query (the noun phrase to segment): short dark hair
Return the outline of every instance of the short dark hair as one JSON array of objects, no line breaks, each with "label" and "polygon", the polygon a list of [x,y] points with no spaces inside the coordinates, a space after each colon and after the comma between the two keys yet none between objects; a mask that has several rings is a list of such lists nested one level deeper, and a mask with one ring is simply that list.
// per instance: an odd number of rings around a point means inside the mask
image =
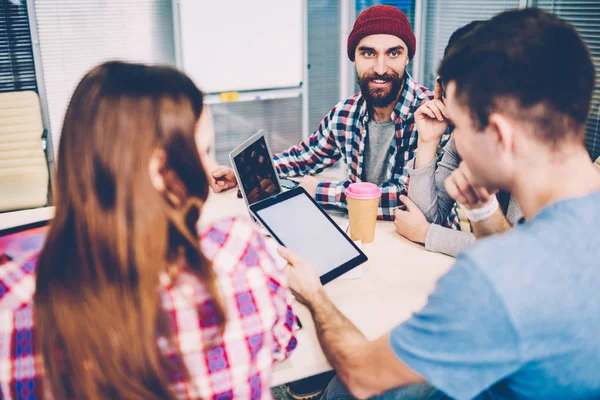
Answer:
[{"label": "short dark hair", "polygon": [[476,30],[476,29],[486,22],[482,20],[475,20],[459,28],[452,33],[449,39],[446,47],[444,51],[444,57],[446,57],[449,52],[454,46],[458,45],[458,41],[462,39]]},{"label": "short dark hair", "polygon": [[563,19],[537,8],[528,8],[501,13],[479,27],[476,35],[466,35],[449,53],[442,62],[438,73],[445,84],[453,80],[456,84],[456,98],[469,108],[476,127],[481,130],[488,125],[490,113],[499,110],[513,112],[514,116],[533,124],[536,135],[554,145],[568,133],[574,133],[582,139],[591,101],[594,84],[594,68],[588,48],[574,27]]}]

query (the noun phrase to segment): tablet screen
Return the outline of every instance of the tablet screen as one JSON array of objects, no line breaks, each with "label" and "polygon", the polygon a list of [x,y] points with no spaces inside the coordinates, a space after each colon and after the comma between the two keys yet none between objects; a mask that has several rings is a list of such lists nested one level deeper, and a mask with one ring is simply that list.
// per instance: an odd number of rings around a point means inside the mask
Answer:
[{"label": "tablet screen", "polygon": [[247,199],[248,204],[252,204],[281,192],[276,175],[264,136],[262,136],[232,159],[238,172],[240,181]]},{"label": "tablet screen", "polygon": [[[294,189],[298,194],[275,202],[263,208],[251,207],[263,223],[276,237],[282,243],[293,252],[313,265],[321,277],[337,268],[346,264],[346,271],[365,261],[366,258],[323,212],[306,193],[303,189]],[[347,262],[356,261],[354,265],[348,266]],[[339,275],[333,276],[330,280],[346,272],[341,270]],[[360,256],[365,257],[360,260],[355,260]]]}]

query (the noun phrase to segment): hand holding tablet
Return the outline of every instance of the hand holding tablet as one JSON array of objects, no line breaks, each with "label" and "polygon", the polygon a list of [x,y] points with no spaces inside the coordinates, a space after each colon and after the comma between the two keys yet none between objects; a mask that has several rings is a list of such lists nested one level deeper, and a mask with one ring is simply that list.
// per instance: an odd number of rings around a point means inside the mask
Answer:
[{"label": "hand holding tablet", "polygon": [[249,206],[253,214],[278,242],[312,265],[319,275],[322,285],[327,283],[366,261],[367,257],[308,194],[303,188],[299,187],[286,192],[281,193]]}]

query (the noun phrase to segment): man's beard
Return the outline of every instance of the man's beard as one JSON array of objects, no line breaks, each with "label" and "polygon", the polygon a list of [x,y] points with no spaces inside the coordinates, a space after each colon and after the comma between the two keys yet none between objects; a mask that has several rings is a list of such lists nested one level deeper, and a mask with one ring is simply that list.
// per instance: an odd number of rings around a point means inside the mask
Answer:
[{"label": "man's beard", "polygon": [[[372,73],[374,74],[365,75],[359,78],[358,79],[358,84],[361,90],[361,92],[367,103],[371,107],[380,108],[384,108],[388,106],[398,98],[398,95],[403,85],[404,80],[404,76],[400,77],[397,73],[378,75],[380,74]],[[391,81],[391,86],[389,89],[383,88],[369,88],[369,83],[374,80]]]}]

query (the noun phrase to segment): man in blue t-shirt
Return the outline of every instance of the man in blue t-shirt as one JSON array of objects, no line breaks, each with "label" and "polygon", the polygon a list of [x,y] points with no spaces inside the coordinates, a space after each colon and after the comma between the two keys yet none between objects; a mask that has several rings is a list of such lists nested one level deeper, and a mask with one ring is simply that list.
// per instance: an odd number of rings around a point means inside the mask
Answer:
[{"label": "man in blue t-shirt", "polygon": [[283,248],[279,252],[292,264],[285,269],[294,295],[311,310],[322,348],[338,375],[326,392],[325,398],[344,398],[346,389],[355,397],[365,398],[383,393],[383,398],[401,399],[410,397],[473,399],[567,399],[600,398],[600,390],[600,258],[600,176],[584,146],[584,131],[594,85],[594,68],[588,50],[573,26],[536,8],[505,12],[493,18],[444,59],[439,71],[447,96],[444,113],[454,126],[456,147],[468,169],[467,184],[454,194],[459,202],[474,202],[480,190],[492,191],[503,189],[513,193],[528,221],[504,234],[482,240],[460,254],[451,270],[439,280],[425,307],[382,338],[370,342],[336,309],[324,292],[312,267]]}]

